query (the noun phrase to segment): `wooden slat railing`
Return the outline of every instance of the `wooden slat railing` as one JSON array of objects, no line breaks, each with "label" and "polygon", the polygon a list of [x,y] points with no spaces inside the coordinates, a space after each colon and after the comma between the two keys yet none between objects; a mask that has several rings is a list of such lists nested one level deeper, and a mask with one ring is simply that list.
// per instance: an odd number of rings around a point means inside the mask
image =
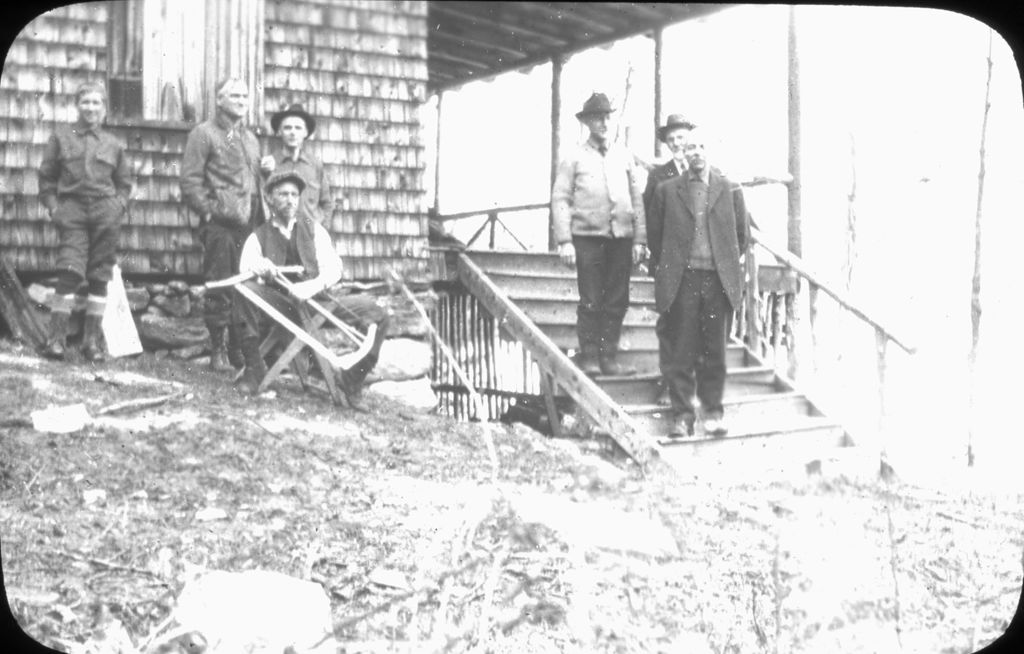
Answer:
[{"label": "wooden slat railing", "polygon": [[462,253],[458,255],[458,276],[463,285],[484,305],[498,323],[524,346],[540,368],[544,383],[553,392],[555,387],[561,387],[593,421],[604,431],[636,462],[646,468],[660,459],[660,446],[652,439],[643,438],[633,418],[590,378],[583,374],[546,334],[542,332],[466,254]]},{"label": "wooden slat railing", "polygon": [[485,220],[466,244],[467,248],[471,245],[487,230],[489,231],[489,248],[494,250],[495,244],[496,228],[499,224],[525,252],[529,249],[499,217],[500,214],[548,208],[549,203],[535,203],[506,207],[496,207],[488,209],[449,214],[437,216],[441,222],[463,219],[484,215]]}]

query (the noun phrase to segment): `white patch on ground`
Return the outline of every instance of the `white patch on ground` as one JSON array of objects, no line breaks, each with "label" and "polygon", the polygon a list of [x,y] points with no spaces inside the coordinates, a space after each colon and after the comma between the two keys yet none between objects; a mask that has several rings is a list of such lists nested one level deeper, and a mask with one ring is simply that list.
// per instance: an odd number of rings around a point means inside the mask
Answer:
[{"label": "white patch on ground", "polygon": [[191,428],[208,421],[191,410],[182,410],[171,414],[166,414],[155,411],[143,412],[130,417],[102,416],[96,417],[91,420],[92,426],[101,427],[134,433],[163,429],[173,425],[186,429]]},{"label": "white patch on ground", "polygon": [[0,366],[5,367],[12,366],[22,368],[27,368],[36,369],[40,367],[42,361],[34,356],[16,354],[0,353]]},{"label": "white patch on ground", "polygon": [[263,417],[256,421],[259,426],[277,435],[290,431],[294,431],[335,438],[349,439],[358,437],[360,430],[352,423],[347,421],[341,422],[335,420],[330,422],[318,419],[304,420],[281,414],[270,417]]},{"label": "white patch on ground", "polygon": [[34,390],[42,392],[49,392],[53,389],[54,385],[51,379],[47,377],[38,375],[33,375],[29,378],[31,385]]}]

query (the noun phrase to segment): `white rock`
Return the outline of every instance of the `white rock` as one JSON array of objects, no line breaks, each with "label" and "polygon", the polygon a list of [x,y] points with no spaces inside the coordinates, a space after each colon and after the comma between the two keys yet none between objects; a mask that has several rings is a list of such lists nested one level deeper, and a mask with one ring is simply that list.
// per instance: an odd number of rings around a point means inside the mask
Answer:
[{"label": "white rock", "polygon": [[226,512],[222,509],[214,507],[208,507],[197,511],[195,518],[197,521],[204,522],[227,519],[228,516]]},{"label": "white rock", "polygon": [[377,364],[367,377],[369,383],[380,381],[398,381],[415,379],[429,375],[432,365],[432,348],[429,342],[406,338],[386,339],[382,344]]},{"label": "white rock", "polygon": [[101,489],[88,489],[83,492],[83,500],[86,506],[96,504],[104,504],[106,501],[107,494],[105,490]]},{"label": "white rock", "polygon": [[206,654],[235,654],[243,651],[258,654],[279,654],[291,646],[296,652],[323,654],[336,651],[338,645],[333,639],[329,599],[319,584],[271,571],[253,570],[236,573],[215,570],[185,585],[174,613],[175,619],[183,628],[199,632],[207,640]]},{"label": "white rock", "polygon": [[368,386],[367,391],[399,402],[413,409],[427,412],[435,409],[437,405],[437,398],[432,389],[429,378],[423,377],[419,379],[406,381],[381,381]]},{"label": "white rock", "polygon": [[34,429],[41,432],[60,433],[71,433],[82,429],[91,419],[83,403],[72,405],[48,408],[31,412],[30,416]]}]

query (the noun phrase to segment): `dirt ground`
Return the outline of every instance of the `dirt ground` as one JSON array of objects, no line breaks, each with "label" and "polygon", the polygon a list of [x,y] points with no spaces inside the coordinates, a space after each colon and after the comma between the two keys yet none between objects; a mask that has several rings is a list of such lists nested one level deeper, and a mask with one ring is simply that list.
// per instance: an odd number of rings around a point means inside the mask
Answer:
[{"label": "dirt ground", "polygon": [[[181,361],[143,356],[96,365],[51,363],[9,340],[0,340],[0,472],[0,548],[8,602],[20,625],[36,640],[61,650],[87,652],[157,651],[148,638],[172,616],[182,586],[207,570],[271,570],[319,583],[329,597],[338,652],[805,652],[973,652],[1002,634],[1016,607],[1021,584],[1024,513],[1018,496],[992,492],[967,494],[817,474],[786,482],[754,479],[728,485],[644,476],[628,461],[617,460],[590,441],[552,441],[522,426],[467,424],[411,411],[381,398],[370,398],[370,414],[355,414],[284,381],[255,401],[237,395],[228,379]],[[79,403],[95,418],[73,434],[43,433],[26,425],[30,411]],[[157,407],[101,412],[119,402],[175,394]],[[197,636],[161,644],[159,652],[202,651],[202,641]],[[495,483],[484,436],[492,436],[499,466]]]}]

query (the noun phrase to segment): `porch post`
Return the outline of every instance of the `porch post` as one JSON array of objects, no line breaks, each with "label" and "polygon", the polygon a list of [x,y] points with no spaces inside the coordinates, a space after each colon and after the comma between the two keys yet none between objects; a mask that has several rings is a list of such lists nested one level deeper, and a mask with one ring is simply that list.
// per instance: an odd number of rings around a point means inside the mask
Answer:
[{"label": "porch post", "polygon": [[663,47],[663,28],[659,27],[653,31],[654,49],[654,149],[655,158],[658,159],[662,156],[663,148],[662,144],[657,137],[657,130],[662,124],[662,87]]},{"label": "porch post", "polygon": [[[788,201],[787,244],[789,251],[798,256],[802,256],[801,213],[801,178],[800,159],[801,141],[800,80],[796,28],[796,8],[791,6],[789,10],[788,33],[788,130],[789,137],[788,154],[788,167],[792,180],[788,186]],[[798,369],[797,340],[802,313],[802,290],[798,284],[796,292],[792,295],[787,303],[787,322],[789,326],[788,361],[788,377],[795,380]]]},{"label": "porch post", "polygon": [[442,115],[442,101],[444,92],[440,90],[437,93],[436,128],[435,141],[434,184],[433,212],[436,219],[440,217],[440,181],[441,177],[440,173],[441,151]]},{"label": "porch post", "polygon": [[[549,190],[554,184],[559,161],[561,118],[561,76],[564,59],[557,55],[551,58],[552,70],[551,93],[551,152]],[[549,213],[549,236],[548,247],[549,251],[554,251],[557,247],[553,226],[553,217]]]}]

